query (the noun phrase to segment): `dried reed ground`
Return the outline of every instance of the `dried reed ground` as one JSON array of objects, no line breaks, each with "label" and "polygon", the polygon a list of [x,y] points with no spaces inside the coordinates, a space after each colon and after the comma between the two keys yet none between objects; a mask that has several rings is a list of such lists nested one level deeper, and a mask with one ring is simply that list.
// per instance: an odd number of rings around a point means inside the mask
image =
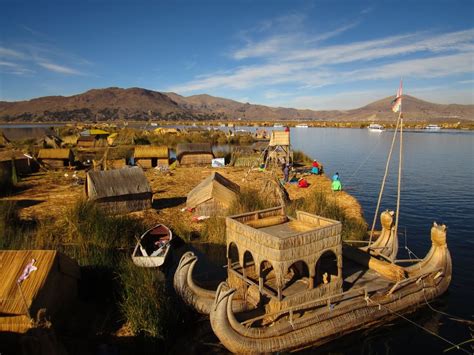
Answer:
[{"label": "dried reed ground", "polygon": [[[255,171],[250,172],[245,181],[243,179],[249,169],[229,167],[222,168],[179,167],[169,173],[162,173],[152,169],[146,171],[146,175],[154,193],[154,201],[153,208],[147,211],[131,213],[131,215],[144,220],[145,224],[151,225],[157,222],[168,224],[172,227],[175,221],[188,221],[192,226],[191,215],[180,211],[184,206],[187,193],[212,172],[217,171],[227,178],[241,186],[241,190],[253,190],[260,191],[271,174]],[[52,218],[59,219],[84,195],[84,186],[74,184],[71,171],[66,173],[70,176],[65,178],[65,171],[59,172],[40,172],[24,178],[18,183],[18,191],[14,196],[5,197],[0,200],[15,200],[20,208],[20,218],[25,219],[35,219],[40,220]],[[305,177],[311,185],[305,189],[299,188],[295,185],[285,184],[291,200],[303,199],[319,191],[325,195],[329,201],[333,201],[344,210],[345,214],[364,223],[362,208],[355,198],[345,192],[332,192],[330,186],[332,182],[324,175],[319,176],[309,175]],[[77,174],[84,180],[85,172],[81,171]]]}]

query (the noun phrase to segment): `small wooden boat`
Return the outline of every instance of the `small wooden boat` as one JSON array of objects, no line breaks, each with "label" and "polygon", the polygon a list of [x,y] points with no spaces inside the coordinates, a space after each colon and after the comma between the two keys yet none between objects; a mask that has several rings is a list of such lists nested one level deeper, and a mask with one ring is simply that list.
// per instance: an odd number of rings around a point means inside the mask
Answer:
[{"label": "small wooden boat", "polygon": [[164,225],[158,224],[144,233],[138,241],[132,255],[132,259],[135,265],[142,267],[160,267],[165,261],[166,257],[169,252],[171,245],[170,243],[172,239],[172,233],[170,229]]}]

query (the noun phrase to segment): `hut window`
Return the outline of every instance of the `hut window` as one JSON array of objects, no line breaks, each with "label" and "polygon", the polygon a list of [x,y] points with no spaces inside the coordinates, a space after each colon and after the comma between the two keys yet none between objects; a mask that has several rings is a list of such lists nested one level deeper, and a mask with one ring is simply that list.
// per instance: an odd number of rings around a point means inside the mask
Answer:
[{"label": "hut window", "polygon": [[[238,265],[239,258],[239,254],[238,249],[235,243],[230,243],[228,248],[227,255],[228,262],[229,266],[234,265],[236,262]],[[234,266],[233,268],[235,269],[236,267]]]},{"label": "hut window", "polygon": [[335,254],[331,251],[327,251],[322,254],[316,264],[316,268],[315,273],[316,277],[315,281],[316,287],[322,284],[331,282],[332,278],[336,277],[338,274],[337,258]]},{"label": "hut window", "polygon": [[304,261],[297,261],[290,266],[287,271],[284,278],[285,285],[284,288],[285,289],[289,287],[298,281],[306,282],[309,286],[309,269],[307,265]]},{"label": "hut window", "polygon": [[257,271],[255,267],[255,262],[253,258],[251,253],[247,250],[244,254],[243,264],[245,271],[245,276],[250,279],[251,279],[256,282],[258,281]]}]

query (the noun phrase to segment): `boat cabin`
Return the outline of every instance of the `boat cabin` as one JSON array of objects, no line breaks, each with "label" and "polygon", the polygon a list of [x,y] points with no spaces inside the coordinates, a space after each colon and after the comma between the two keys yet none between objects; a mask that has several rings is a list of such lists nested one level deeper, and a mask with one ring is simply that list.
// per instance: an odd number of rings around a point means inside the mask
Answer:
[{"label": "boat cabin", "polygon": [[275,310],[299,304],[325,296],[342,293],[342,255],[341,222],[325,218],[297,210],[296,218],[287,217],[282,206],[269,209],[227,217],[226,222],[226,236],[228,279],[229,285],[237,289],[245,299],[258,305],[262,297],[269,298]]}]

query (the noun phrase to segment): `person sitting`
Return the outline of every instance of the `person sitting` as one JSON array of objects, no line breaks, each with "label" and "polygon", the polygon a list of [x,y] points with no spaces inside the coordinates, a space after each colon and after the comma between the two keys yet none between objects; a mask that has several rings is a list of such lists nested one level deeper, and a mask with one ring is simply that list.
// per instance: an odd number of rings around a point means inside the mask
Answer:
[{"label": "person sitting", "polygon": [[338,180],[333,180],[331,185],[331,189],[334,191],[341,191],[342,189],[342,185],[340,181],[340,180],[336,179]]},{"label": "person sitting", "polygon": [[333,175],[332,180],[333,181],[340,180],[339,173],[337,172]]},{"label": "person sitting", "polygon": [[301,188],[307,188],[309,185],[306,179],[302,178],[300,179],[299,179],[298,183],[298,187]]},{"label": "person sitting", "polygon": [[315,159],[312,164],[312,166],[311,173],[317,175],[319,174],[319,164]]}]

